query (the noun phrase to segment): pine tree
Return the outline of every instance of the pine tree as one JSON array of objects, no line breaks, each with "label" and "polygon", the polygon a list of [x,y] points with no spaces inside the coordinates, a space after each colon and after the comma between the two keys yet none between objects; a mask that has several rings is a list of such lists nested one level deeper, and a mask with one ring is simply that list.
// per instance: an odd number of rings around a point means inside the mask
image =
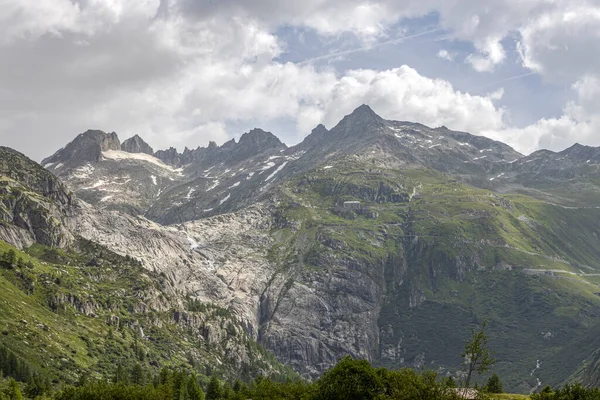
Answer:
[{"label": "pine tree", "polygon": [[172,376],[169,370],[165,367],[163,367],[160,372],[158,381],[160,385],[168,385],[172,380]]},{"label": "pine tree", "polygon": [[9,383],[8,388],[7,395],[9,400],[23,400],[23,397],[21,392],[17,383],[14,379],[11,379]]},{"label": "pine tree", "polygon": [[16,262],[16,254],[14,250],[13,249],[9,249],[4,255],[4,260],[7,264],[12,265],[14,265]]},{"label": "pine tree", "polygon": [[129,382],[129,378],[125,369],[121,364],[118,364],[116,372],[115,371],[114,383],[121,383],[126,384]]},{"label": "pine tree", "polygon": [[50,382],[47,377],[43,377],[40,375],[35,373],[31,375],[31,376],[27,384],[25,392],[28,398],[35,398],[38,396],[42,396],[45,394],[50,392],[51,388]]},{"label": "pine tree", "polygon": [[206,393],[206,400],[217,400],[221,398],[222,392],[221,384],[214,374],[209,382]]},{"label": "pine tree", "polygon": [[486,386],[486,391],[489,393],[494,393],[496,394],[503,393],[503,388],[500,379],[497,374],[493,374],[488,380]]},{"label": "pine tree", "polygon": [[133,384],[143,386],[145,383],[145,375],[141,365],[137,362],[132,369],[131,374],[131,381]]},{"label": "pine tree", "polygon": [[243,386],[242,382],[238,379],[234,384],[233,389],[235,393],[239,393],[243,388]]},{"label": "pine tree", "polygon": [[176,371],[173,375],[173,400],[186,400],[187,396],[187,378],[184,373],[180,371]]},{"label": "pine tree", "polygon": [[204,400],[205,398],[204,393],[198,383],[198,380],[195,374],[193,374],[188,378],[187,389],[187,400]]}]

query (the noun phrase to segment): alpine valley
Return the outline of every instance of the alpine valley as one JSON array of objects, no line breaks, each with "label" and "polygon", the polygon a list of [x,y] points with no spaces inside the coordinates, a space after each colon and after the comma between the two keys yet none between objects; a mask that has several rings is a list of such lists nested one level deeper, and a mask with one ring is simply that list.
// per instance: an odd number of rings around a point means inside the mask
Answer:
[{"label": "alpine valley", "polygon": [[384,120],[363,104],[329,130],[319,124],[302,143],[289,148],[271,133],[256,129],[219,146],[154,151],[139,135],[121,142],[116,133],[89,130],[38,164],[10,148],[0,148],[0,253],[11,254],[0,269],[0,342],[34,368],[47,371],[56,381],[77,382],[83,370],[92,375],[111,373],[122,360],[134,359],[153,371],[167,365],[187,365],[207,377],[216,372],[224,377],[271,375],[315,379],[345,355],[368,360],[378,367],[432,369],[444,376],[457,376],[462,367],[461,351],[473,328],[487,319],[489,344],[497,361],[493,371],[503,377],[505,389],[523,393],[573,380],[600,385],[600,149],[577,145],[558,153],[542,150],[525,157],[504,143],[443,127],[431,128],[415,123]]}]

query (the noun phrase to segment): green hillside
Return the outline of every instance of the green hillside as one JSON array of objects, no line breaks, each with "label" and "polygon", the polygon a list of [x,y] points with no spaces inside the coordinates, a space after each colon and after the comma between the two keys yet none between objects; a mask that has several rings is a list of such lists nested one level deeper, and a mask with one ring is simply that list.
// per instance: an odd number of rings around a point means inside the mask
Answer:
[{"label": "green hillside", "polygon": [[[600,225],[600,209],[566,209],[521,195],[500,195],[459,182],[447,175],[427,169],[388,170],[346,159],[329,168],[317,170],[292,180],[281,188],[278,219],[280,228],[273,234],[279,240],[272,252],[295,284],[310,285],[309,279],[335,274],[335,269],[352,264],[363,277],[367,276],[379,285],[382,297],[378,320],[380,345],[372,350],[375,362],[388,367],[416,366],[438,370],[443,374],[455,374],[460,368],[461,360],[455,344],[463,342],[474,325],[485,319],[490,321],[490,342],[498,362],[496,370],[505,380],[506,387],[517,392],[527,392],[540,382],[555,385],[567,381],[588,355],[590,342],[578,341],[596,332],[600,315],[600,271],[596,260],[600,259],[600,241],[597,230]],[[343,201],[361,201],[361,210],[345,209]]]},{"label": "green hillside", "polygon": [[31,373],[41,374],[56,383],[75,383],[84,375],[97,378],[113,376],[118,366],[130,369],[138,363],[146,373],[156,373],[163,367],[181,367],[205,377],[215,373],[223,377],[248,377],[263,373],[286,376],[292,372],[275,361],[274,357],[248,338],[236,318],[224,309],[190,300],[185,304],[174,303],[170,294],[168,279],[143,269],[137,260],[120,256],[89,241],[79,240],[72,250],[66,251],[35,245],[23,252],[0,241],[0,344],[28,366]]}]

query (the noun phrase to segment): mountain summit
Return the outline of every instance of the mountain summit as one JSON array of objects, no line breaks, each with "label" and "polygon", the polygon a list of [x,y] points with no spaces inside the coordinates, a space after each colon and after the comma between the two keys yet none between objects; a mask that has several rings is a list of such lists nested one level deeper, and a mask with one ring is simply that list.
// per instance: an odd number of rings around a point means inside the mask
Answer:
[{"label": "mountain summit", "polygon": [[118,137],[115,132],[108,133],[98,130],[89,130],[80,134],[71,142],[51,156],[42,161],[42,165],[46,166],[50,164],[60,164],[74,166],[80,165],[86,162],[96,162],[100,160],[102,152],[110,150],[121,150],[121,145]]},{"label": "mountain summit", "polygon": [[121,145],[121,150],[131,153],[144,153],[149,155],[153,155],[154,151],[151,146],[144,141],[140,136],[136,134],[136,135],[124,141]]}]

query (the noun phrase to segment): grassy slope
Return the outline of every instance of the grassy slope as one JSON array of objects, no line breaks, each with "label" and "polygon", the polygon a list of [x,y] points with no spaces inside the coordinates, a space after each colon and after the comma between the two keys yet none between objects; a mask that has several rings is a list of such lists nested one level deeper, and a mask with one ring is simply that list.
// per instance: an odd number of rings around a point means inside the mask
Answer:
[{"label": "grassy slope", "polygon": [[[495,369],[503,378],[508,389],[525,392],[534,386],[538,377],[545,384],[558,384],[572,374],[584,357],[579,358],[577,338],[586,336],[599,320],[598,276],[589,275],[599,273],[600,248],[596,228],[600,223],[600,210],[560,208],[522,195],[499,196],[489,191],[473,188],[435,171],[418,169],[400,171],[377,169],[348,160],[343,160],[333,168],[312,172],[289,183],[282,193],[281,220],[303,222],[300,230],[282,229],[274,234],[280,240],[276,248],[279,254],[304,253],[304,257],[290,256],[281,262],[291,264],[303,258],[306,268],[317,268],[323,254],[357,258],[373,265],[386,264],[386,299],[379,319],[380,327],[388,333],[382,337],[384,348],[400,348],[395,359],[385,358],[380,361],[387,366],[411,365],[418,356],[425,355],[426,367],[453,372],[459,368],[462,345],[474,324],[489,318],[491,344],[499,361]],[[344,200],[360,200],[376,217],[336,212],[334,206]],[[419,194],[409,203],[392,203],[377,196],[383,185],[401,193],[411,193],[414,187]],[[537,360],[541,360],[543,366],[531,376]],[[578,355],[565,364],[566,352]],[[545,363],[554,365],[553,371],[543,367]],[[389,263],[390,254],[396,261]]]},{"label": "grassy slope", "polygon": [[[136,264],[89,242],[80,242],[80,253],[66,253],[36,245],[23,253],[0,241],[0,254],[12,248],[30,267],[11,268],[0,267],[0,342],[37,370],[58,381],[75,382],[83,372],[107,376],[114,373],[117,362],[129,367],[138,362],[148,371],[156,371],[163,366],[194,368],[202,374],[218,373],[224,376],[237,376],[256,373],[260,370],[289,374],[290,370],[279,365],[270,354],[260,348],[245,335],[240,325],[227,311],[210,306],[201,307],[201,311],[187,312],[190,318],[197,318],[198,325],[175,323],[174,312],[179,309],[161,288],[165,278],[153,275]],[[222,333],[221,342],[209,342],[202,335],[207,326]],[[243,365],[235,362],[235,353],[241,349],[247,352],[250,364]],[[163,305],[160,311],[153,311],[143,305],[155,301]],[[97,260],[100,265],[86,265],[91,258]],[[119,324],[107,324],[118,316]],[[30,282],[34,282],[33,294]],[[145,338],[141,333],[142,326]]]}]

